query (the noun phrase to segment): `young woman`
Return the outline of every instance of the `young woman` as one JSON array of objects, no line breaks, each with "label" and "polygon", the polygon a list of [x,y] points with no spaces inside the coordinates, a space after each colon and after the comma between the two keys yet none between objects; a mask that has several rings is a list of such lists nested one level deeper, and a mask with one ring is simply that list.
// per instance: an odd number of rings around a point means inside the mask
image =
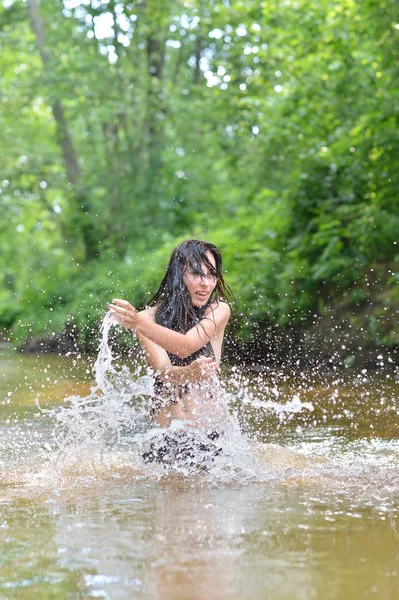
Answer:
[{"label": "young woman", "polygon": [[173,420],[185,421],[208,432],[210,440],[218,436],[215,429],[217,421],[222,418],[222,412],[217,399],[219,367],[225,328],[230,316],[230,308],[226,300],[230,299],[231,293],[223,278],[222,269],[222,260],[219,250],[212,244],[197,240],[186,240],[177,246],[172,253],[165,275],[158,290],[146,309],[139,312],[127,301],[115,298],[109,307],[116,321],[124,327],[135,331],[144,349],[148,363],[155,372],[155,397],[153,403],[154,420],[161,428],[169,428]]}]

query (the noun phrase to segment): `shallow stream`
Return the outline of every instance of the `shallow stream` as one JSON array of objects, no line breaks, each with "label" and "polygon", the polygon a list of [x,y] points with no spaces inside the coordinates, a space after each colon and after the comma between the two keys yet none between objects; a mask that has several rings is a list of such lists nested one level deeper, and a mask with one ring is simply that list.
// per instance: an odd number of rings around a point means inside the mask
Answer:
[{"label": "shallow stream", "polygon": [[107,323],[97,366],[82,358],[19,354],[5,346],[0,352],[1,379],[0,384],[0,599],[126,598],[195,600],[238,599],[308,600],[377,598],[381,600],[399,598],[399,386],[393,371],[352,374],[349,378],[333,372],[325,377],[315,374],[300,374],[295,377],[270,373],[243,374],[241,368],[227,369],[223,375],[232,422],[228,425],[222,454],[207,469],[157,468],[143,464],[141,456],[152,430],[144,408],[151,383],[143,370],[118,364],[109,352]]}]

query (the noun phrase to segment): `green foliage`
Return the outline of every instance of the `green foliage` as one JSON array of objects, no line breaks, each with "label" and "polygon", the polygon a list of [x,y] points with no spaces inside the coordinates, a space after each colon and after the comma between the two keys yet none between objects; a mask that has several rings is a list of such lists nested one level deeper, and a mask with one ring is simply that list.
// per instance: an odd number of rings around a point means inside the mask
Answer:
[{"label": "green foliage", "polygon": [[[68,322],[76,326],[82,348],[93,348],[99,318],[116,294],[142,307],[156,290],[173,246],[185,237],[203,237],[219,244],[224,255],[228,281],[251,326],[267,321],[305,326],[309,317],[343,294],[349,294],[353,306],[371,296],[364,279],[372,268],[380,272],[391,313],[396,310],[398,291],[399,172],[398,17],[395,1],[387,0],[383,9],[375,2],[300,0],[294,3],[242,1],[142,2],[67,3],[47,0],[36,1],[44,42],[37,36],[37,27],[24,0],[12,0],[0,8],[0,46],[3,61],[0,166],[4,178],[0,188],[1,242],[0,328],[13,326],[18,344],[26,337],[58,335]],[[388,343],[398,343],[394,321],[382,328],[383,314],[375,316],[372,327]]]}]

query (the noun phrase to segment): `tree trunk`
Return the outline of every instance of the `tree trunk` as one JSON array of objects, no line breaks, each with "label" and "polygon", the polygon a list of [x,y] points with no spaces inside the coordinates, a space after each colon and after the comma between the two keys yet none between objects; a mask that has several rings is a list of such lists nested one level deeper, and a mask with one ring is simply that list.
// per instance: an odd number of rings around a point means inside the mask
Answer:
[{"label": "tree trunk", "polygon": [[201,72],[200,67],[200,63],[202,51],[202,38],[200,30],[199,29],[196,37],[195,60],[195,61],[194,84],[197,85],[200,81]]},{"label": "tree trunk", "polygon": [[[80,183],[81,174],[77,155],[72,142],[64,115],[62,104],[60,100],[56,100],[52,106],[52,110],[56,123],[58,136],[61,147],[69,183],[75,187]],[[49,64],[50,60],[49,56],[45,48],[45,39],[44,28],[38,12],[36,0],[27,0],[32,28],[36,36],[39,52],[46,71],[50,70]]]},{"label": "tree trunk", "polygon": [[[76,153],[64,114],[63,106],[61,100],[56,99],[52,106],[52,110],[56,125],[58,139],[60,144],[68,181],[72,187],[74,193],[76,213],[79,215],[78,226],[82,235],[85,252],[85,256],[88,261],[98,257],[98,240],[91,223],[89,214],[90,208],[88,200],[81,187],[81,172],[78,157]],[[37,0],[27,0],[31,24],[33,30],[36,36],[38,48],[46,72],[50,74],[51,70],[50,57],[46,49],[44,26],[38,11]]]}]

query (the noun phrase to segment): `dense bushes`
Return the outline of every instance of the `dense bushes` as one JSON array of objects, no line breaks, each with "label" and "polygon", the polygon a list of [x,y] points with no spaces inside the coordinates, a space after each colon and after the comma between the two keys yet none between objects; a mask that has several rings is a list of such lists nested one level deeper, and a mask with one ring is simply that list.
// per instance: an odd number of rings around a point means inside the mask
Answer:
[{"label": "dense bushes", "polygon": [[[373,2],[301,0],[297,3],[232,1],[227,11],[225,2],[191,3],[189,7],[163,2],[103,4],[93,12],[85,3],[66,9],[63,3],[42,1],[39,16],[46,36],[44,48],[23,1],[15,0],[0,10],[0,24],[6,69],[3,82],[2,130],[7,134],[0,143],[2,173],[6,174],[0,189],[3,285],[0,291],[0,327],[12,330],[18,344],[28,337],[58,335],[68,322],[84,348],[93,347],[98,321],[111,297],[119,295],[142,307],[157,287],[173,246],[186,237],[201,237],[219,244],[224,256],[228,280],[245,315],[242,335],[249,336],[254,325],[268,323],[306,327],[336,303],[345,302],[347,318],[352,319],[360,303],[375,302],[367,313],[374,341],[397,344],[396,319],[399,274],[399,171],[397,41],[399,33],[394,2],[386,2],[384,12]],[[113,10],[113,24],[102,29],[93,22],[109,22]]]}]

